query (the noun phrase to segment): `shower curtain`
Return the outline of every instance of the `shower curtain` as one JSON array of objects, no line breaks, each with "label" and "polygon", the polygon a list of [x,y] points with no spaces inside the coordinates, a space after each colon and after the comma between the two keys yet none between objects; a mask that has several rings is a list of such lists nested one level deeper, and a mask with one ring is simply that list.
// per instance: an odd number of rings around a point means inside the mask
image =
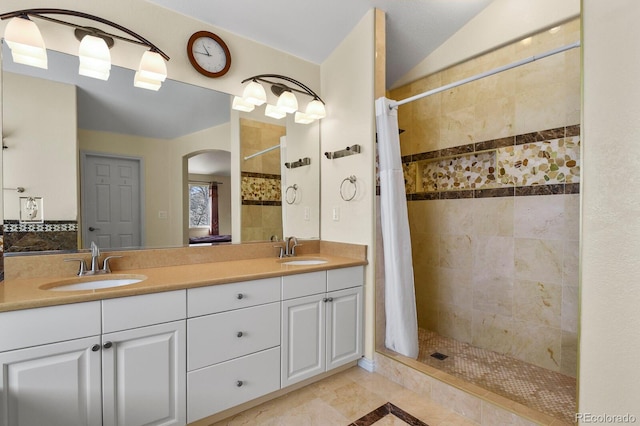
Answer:
[{"label": "shower curtain", "polygon": [[397,108],[389,109],[390,100],[380,97],[376,102],[376,120],[379,162],[381,226],[382,230],[385,277],[385,302],[386,324],[385,347],[408,357],[418,358],[418,343],[417,320],[412,261],[411,243],[409,230],[404,177],[400,154],[399,133],[397,118]]}]

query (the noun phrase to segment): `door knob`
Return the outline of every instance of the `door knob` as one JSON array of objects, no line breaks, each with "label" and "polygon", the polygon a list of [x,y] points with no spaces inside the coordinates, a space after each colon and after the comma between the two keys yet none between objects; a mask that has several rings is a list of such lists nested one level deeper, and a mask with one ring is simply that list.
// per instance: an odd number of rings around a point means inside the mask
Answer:
[{"label": "door knob", "polygon": [[91,227],[91,226],[87,229],[92,232],[98,230],[100,230],[100,228]]}]

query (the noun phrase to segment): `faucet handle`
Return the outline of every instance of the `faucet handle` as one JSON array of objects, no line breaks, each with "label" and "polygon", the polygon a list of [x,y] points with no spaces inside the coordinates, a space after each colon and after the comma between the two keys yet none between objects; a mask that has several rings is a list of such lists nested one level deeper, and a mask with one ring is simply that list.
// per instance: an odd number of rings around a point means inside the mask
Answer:
[{"label": "faucet handle", "polygon": [[124,256],[116,255],[106,257],[103,261],[103,266],[102,271],[104,271],[106,273],[111,273],[110,265],[109,261],[114,258],[121,258]]},{"label": "faucet handle", "polygon": [[76,261],[80,262],[79,263],[79,269],[77,273],[78,277],[84,275],[87,271],[87,267],[84,259],[78,258],[70,258],[68,259],[64,259],[65,262]]},{"label": "faucet handle", "polygon": [[279,258],[284,258],[285,256],[285,247],[282,245],[275,245],[272,247],[280,249],[279,250]]}]

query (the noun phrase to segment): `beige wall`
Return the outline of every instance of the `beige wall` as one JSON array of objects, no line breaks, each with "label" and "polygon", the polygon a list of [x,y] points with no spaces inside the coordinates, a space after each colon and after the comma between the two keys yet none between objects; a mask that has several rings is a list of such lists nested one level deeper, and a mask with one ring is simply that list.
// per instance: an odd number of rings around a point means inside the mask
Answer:
[{"label": "beige wall", "polygon": [[584,125],[582,211],[580,363],[578,411],[599,414],[634,414],[640,420],[640,369],[637,362],[640,357],[640,335],[637,328],[640,323],[640,289],[638,285],[640,244],[640,199],[635,192],[635,183],[638,179],[640,151],[640,129],[638,122],[640,107],[636,82],[640,71],[640,56],[628,48],[631,40],[636,40],[640,34],[637,23],[640,18],[640,4],[633,0],[617,0],[613,2],[583,0],[583,37],[584,49],[583,100],[583,121]]},{"label": "beige wall", "polygon": [[[323,97],[327,104],[327,117],[321,121],[321,152],[341,150],[354,144],[362,145],[362,153],[329,161],[326,157],[321,159],[321,240],[367,244],[369,264],[366,269],[365,308],[365,356],[373,360],[374,306],[374,275],[373,270],[375,226],[374,217],[375,181],[374,168],[375,154],[374,87],[374,13],[372,9],[322,65],[322,77]],[[350,175],[356,176],[358,192],[354,199],[348,202],[341,199],[339,192],[341,182]],[[339,209],[339,221],[333,220],[333,208]]]},{"label": "beige wall", "polygon": [[3,114],[4,118],[3,143],[9,148],[4,151],[3,187],[11,188],[24,187],[26,192],[20,194],[13,190],[3,191],[4,205],[4,220],[19,220],[19,197],[43,197],[44,220],[78,220],[78,205],[76,121],[76,93],[75,86],[9,73],[2,73],[5,85]]}]

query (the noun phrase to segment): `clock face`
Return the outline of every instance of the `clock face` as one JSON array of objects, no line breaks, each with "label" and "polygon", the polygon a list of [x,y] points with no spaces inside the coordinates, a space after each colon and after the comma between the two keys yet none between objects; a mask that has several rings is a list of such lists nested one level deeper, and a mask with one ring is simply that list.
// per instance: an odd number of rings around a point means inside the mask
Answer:
[{"label": "clock face", "polygon": [[187,52],[190,60],[195,69],[205,76],[212,77],[219,77],[225,74],[229,70],[231,61],[229,50],[225,43],[216,35],[212,33],[202,31],[192,35],[187,46]]}]

